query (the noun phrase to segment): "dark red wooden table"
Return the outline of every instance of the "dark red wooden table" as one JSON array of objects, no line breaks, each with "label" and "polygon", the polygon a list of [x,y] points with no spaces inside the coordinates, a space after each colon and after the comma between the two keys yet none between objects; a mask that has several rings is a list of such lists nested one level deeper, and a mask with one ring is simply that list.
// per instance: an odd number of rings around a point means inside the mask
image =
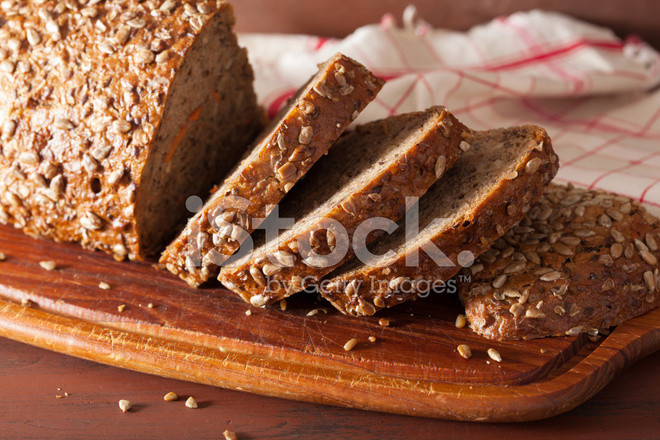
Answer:
[{"label": "dark red wooden table", "polygon": [[[532,423],[499,425],[453,422],[390,415],[287,401],[139,374],[65,356],[0,338],[0,439],[160,439],[221,439],[223,431],[228,428],[238,433],[240,439],[498,439],[599,439],[660,439],[660,352],[652,355],[634,365],[587,403],[561,416]],[[384,12],[400,14],[407,3],[416,3],[422,17],[440,27],[462,29],[517,10],[540,7],[562,11],[615,29],[622,35],[637,33],[655,45],[660,45],[660,29],[656,23],[660,5],[654,0],[639,0],[633,7],[625,0],[593,0],[577,2],[573,0],[511,0],[506,2],[414,0],[330,0],[303,2],[296,0],[235,0],[239,29],[245,31],[276,32],[312,32],[340,37],[360,25],[377,21]],[[130,399],[134,404],[133,410],[125,414],[118,409],[118,399]],[[192,410],[184,406],[185,397],[192,395],[200,402],[200,409]],[[162,396],[171,390],[182,396],[178,402],[164,402]]]},{"label": "dark red wooden table", "polygon": [[[69,357],[0,338],[0,439],[141,439],[221,439],[226,428],[236,431],[240,439],[467,439],[563,439],[660,439],[660,372],[660,352],[639,361],[587,403],[563,415],[538,422],[502,425],[453,422],[391,415],[302,403],[264,397],[136,373]],[[133,410],[125,414],[117,407],[120,399],[133,401]],[[187,409],[183,403],[190,394],[199,401],[200,409]],[[177,402],[164,402],[163,395],[172,390],[181,396]]]}]

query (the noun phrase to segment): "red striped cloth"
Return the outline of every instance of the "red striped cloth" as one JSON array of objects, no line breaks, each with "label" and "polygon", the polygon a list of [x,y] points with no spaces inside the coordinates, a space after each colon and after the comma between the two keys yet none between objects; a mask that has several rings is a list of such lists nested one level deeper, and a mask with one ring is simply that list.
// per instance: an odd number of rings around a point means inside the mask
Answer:
[{"label": "red striped cloth", "polygon": [[612,191],[638,199],[650,206],[660,209],[660,89],[660,54],[634,36],[622,41],[611,31],[560,14],[535,11],[500,18],[462,33],[435,29],[414,17],[414,11],[409,9],[405,14],[403,27],[398,27],[392,15],[386,15],[380,24],[360,28],[343,40],[331,40],[318,37],[244,34],[239,37],[242,44],[247,46],[255,69],[257,92],[263,104],[273,114],[315,70],[316,65],[338,51],[355,58],[388,82],[377,98],[358,119],[358,123],[441,104],[446,106],[467,125],[479,129],[534,123],[547,128],[562,163],[556,181]]}]

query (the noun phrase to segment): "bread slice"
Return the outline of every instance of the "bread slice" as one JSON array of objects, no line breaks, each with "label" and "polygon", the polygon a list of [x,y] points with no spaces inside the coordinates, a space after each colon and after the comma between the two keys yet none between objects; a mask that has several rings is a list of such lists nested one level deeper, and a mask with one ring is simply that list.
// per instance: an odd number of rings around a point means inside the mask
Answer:
[{"label": "bread slice", "polygon": [[[356,230],[366,219],[381,218],[396,220],[404,215],[407,197],[419,197],[455,162],[471,135],[469,130],[442,107],[433,107],[425,111],[396,116],[367,124],[341,138],[331,150],[327,158],[322,159],[284,200],[280,207],[279,217],[296,219],[295,225],[272,240],[256,248],[253,252],[222,268],[219,279],[225,286],[256,306],[263,306],[293,294],[312,284],[353,256],[349,243]],[[367,240],[374,240],[377,235],[371,234]]]},{"label": "bread slice", "polygon": [[[471,149],[463,153],[455,163],[419,202],[419,233],[406,232],[405,222],[401,220],[396,231],[376,243],[371,252],[377,255],[366,262],[352,261],[331,275],[331,279],[320,286],[319,292],[343,313],[357,316],[374,314],[378,309],[393,306],[426,293],[433,287],[439,287],[457,273],[461,265],[469,264],[474,256],[488,249],[494,241],[524,217],[558,169],[557,158],[553,151],[549,137],[543,129],[532,125],[475,133]],[[438,247],[437,253],[432,251],[433,244]],[[415,254],[419,261],[413,261]]]},{"label": "bread slice", "polygon": [[253,89],[253,75],[245,50],[240,48],[232,31],[235,19],[229,2],[148,2],[129,0],[122,2],[65,2],[51,1],[3,2],[0,25],[0,221],[23,229],[28,234],[60,241],[72,241],[113,254],[118,259],[137,259],[160,252],[189,214],[184,203],[190,195],[207,193],[218,178],[229,172],[266,122]]},{"label": "bread slice", "polygon": [[224,181],[212,197],[188,223],[183,232],[163,253],[160,261],[170,270],[193,286],[198,286],[217,273],[217,268],[236,251],[253,230],[256,219],[266,218],[272,209],[294,185],[329,148],[366,105],[374,99],[384,82],[373,75],[359,63],[341,54],[337,54],[319,67],[319,72],[303,86],[260,137],[240,163]]},{"label": "bread slice", "polygon": [[482,255],[466,275],[471,275],[471,282],[460,284],[459,291],[471,326],[474,331],[490,339],[530,339],[558,335],[576,335],[585,331],[596,337],[599,331],[651,310],[660,304],[660,264],[660,220],[650,215],[636,202],[624,196],[561,185],[551,185],[522,222],[504,235],[493,248]]}]

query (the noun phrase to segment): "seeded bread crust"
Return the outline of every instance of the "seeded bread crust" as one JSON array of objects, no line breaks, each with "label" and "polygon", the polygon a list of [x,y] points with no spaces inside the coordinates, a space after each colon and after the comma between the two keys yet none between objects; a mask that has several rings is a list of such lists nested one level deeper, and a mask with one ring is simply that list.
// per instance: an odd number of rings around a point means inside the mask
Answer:
[{"label": "seeded bread crust", "polygon": [[659,257],[660,220],[647,213],[640,204],[624,196],[561,185],[551,185],[525,219],[501,238],[492,249],[482,255],[477,263],[466,274],[471,275],[472,282],[461,284],[459,290],[472,330],[491,340],[530,339],[559,335],[576,335],[585,331],[595,337],[599,331],[644,313],[658,306],[660,299],[657,289],[660,285]]},{"label": "seeded bread crust", "polygon": [[[253,76],[245,51],[239,48],[231,29],[235,21],[229,3],[210,1],[113,1],[97,2],[9,0],[0,4],[0,222],[22,228],[27,234],[62,241],[73,241],[114,254],[117,259],[140,259],[147,253],[160,252],[186,213],[184,203],[186,195],[209,190],[213,182],[198,170],[215,175],[225,169],[225,161],[237,159],[262,126],[263,117],[252,88]],[[174,164],[183,156],[195,179],[172,186],[167,183],[180,174],[176,166],[163,170],[158,159],[178,135]],[[212,48],[207,61],[212,68],[221,63],[232,63],[218,72],[205,73],[204,66],[196,66],[189,58],[205,55]],[[212,130],[203,138],[199,132],[220,123],[226,112],[238,115],[222,134]],[[207,75],[207,89],[191,94],[186,91],[186,82]],[[193,105],[201,107],[192,120],[179,120],[179,113]],[[213,87],[224,102],[204,105]],[[167,208],[159,209],[154,200],[167,199]],[[229,94],[219,86],[224,81],[232,86]],[[216,149],[226,157],[218,161]],[[155,228],[148,216],[159,224]]]},{"label": "seeded bread crust", "polygon": [[[380,309],[390,307],[415,298],[426,291],[432,282],[450,280],[459,270],[458,259],[461,252],[469,251],[476,256],[487,250],[507,230],[520,221],[554,176],[558,168],[557,157],[552,148],[550,139],[544,129],[534,126],[526,126],[474,133],[473,148],[461,156],[443,178],[438,181],[420,201],[420,230],[427,220],[430,227],[421,231],[409,244],[405,242],[402,223],[394,234],[377,243],[375,254],[382,255],[389,251],[393,252],[391,256],[379,258],[369,264],[364,264],[354,261],[339,269],[320,290],[321,295],[328,300],[342,313],[355,316],[372,315]],[[484,167],[494,166],[498,154],[504,156],[510,143],[516,140],[525,143],[523,152],[509,161],[495,177],[495,182],[481,199],[475,197],[485,183],[479,179]],[[409,254],[422,248],[429,242],[435,244],[453,264],[440,267],[426,252],[420,251],[417,265],[407,265],[406,260]],[[437,217],[436,207],[455,206],[450,224],[446,221],[437,227],[428,219],[424,219],[425,212]],[[496,142],[499,150],[490,157],[475,157],[484,142]],[[473,177],[466,177],[468,170]]]},{"label": "seeded bread crust", "polygon": [[[355,255],[350,246],[343,259],[331,265],[325,257],[335,249],[336,239],[331,225],[337,221],[352,238],[355,230],[364,220],[378,217],[396,221],[405,214],[406,197],[420,197],[455,161],[472,136],[471,132],[443,107],[432,107],[426,111],[396,116],[367,124],[342,137],[331,150],[290,195],[296,202],[287,204],[287,199],[281,204],[280,217],[287,218],[305,212],[302,218],[296,218],[297,225],[235,262],[222,268],[218,279],[227,287],[253,305],[262,307],[300,291],[309,285],[315,284],[324,276]],[[346,162],[346,157],[357,152],[356,148],[368,148],[364,155],[377,163],[366,163],[356,158],[351,164],[333,168],[333,164]],[[309,257],[299,243],[305,243],[316,255]],[[367,237],[369,242],[377,238],[376,233]],[[329,184],[332,191],[318,189]],[[316,209],[307,211],[304,207],[316,205]],[[376,156],[380,151],[384,151],[383,156]],[[335,185],[329,182],[341,182]]]},{"label": "seeded bread crust", "polygon": [[255,219],[265,219],[271,210],[293,186],[329,148],[379,91],[384,83],[355,61],[341,54],[337,54],[319,66],[320,70],[296,95],[254,145],[251,150],[199,212],[190,220],[182,233],[163,253],[160,261],[173,273],[178,275],[192,286],[199,286],[218,272],[218,267],[232,255],[255,228]]}]

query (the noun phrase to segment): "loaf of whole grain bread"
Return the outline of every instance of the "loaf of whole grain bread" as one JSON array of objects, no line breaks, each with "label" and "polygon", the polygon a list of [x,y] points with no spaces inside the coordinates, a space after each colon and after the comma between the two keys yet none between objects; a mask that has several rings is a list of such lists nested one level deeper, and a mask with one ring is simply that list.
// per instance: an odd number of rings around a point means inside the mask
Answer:
[{"label": "loaf of whole grain bread", "polygon": [[469,264],[475,256],[485,251],[503,234],[522,219],[558,170],[557,159],[546,131],[533,125],[474,133],[470,148],[462,154],[444,176],[440,178],[419,201],[418,219],[412,221],[420,231],[408,230],[411,226],[402,220],[395,231],[376,243],[370,251],[375,255],[367,261],[354,260],[339,268],[319,290],[321,294],[343,313],[358,316],[374,314],[378,310],[412,300],[447,281],[459,271],[462,264]]},{"label": "loaf of whole grain bread", "polygon": [[341,54],[337,54],[319,67],[319,71],[298,92],[280,112],[243,159],[199,212],[190,220],[182,233],[163,253],[160,260],[167,268],[193,286],[198,286],[216,274],[219,266],[238,250],[242,242],[248,238],[259,221],[266,218],[272,209],[296,183],[328,149],[380,90],[384,82],[377,78],[357,62]]},{"label": "loaf of whole grain bread", "polygon": [[624,196],[563,185],[551,185],[521,223],[508,232],[465,273],[472,281],[460,284],[459,290],[471,328],[489,339],[529,339],[559,335],[576,335],[585,331],[595,336],[599,331],[646,312],[660,304],[660,264],[660,220],[647,213],[640,204]]},{"label": "loaf of whole grain bread", "polygon": [[[293,294],[310,285],[315,284],[324,276],[354,256],[349,240],[367,219],[386,219],[395,221],[404,215],[407,197],[420,197],[458,159],[462,148],[467,148],[472,133],[443,107],[433,107],[424,111],[395,116],[363,125],[339,139],[329,152],[287,196],[280,205],[279,216],[297,220],[293,228],[282,233],[275,239],[259,246],[252,252],[222,268],[219,279],[224,285],[255,306],[263,306]],[[364,238],[370,242],[377,238],[377,234],[369,234]]]},{"label": "loaf of whole grain bread", "polygon": [[234,15],[229,3],[212,1],[146,1],[130,0],[98,2],[11,0],[0,3],[0,222],[22,228],[27,234],[63,241],[76,241],[88,248],[100,249],[121,258],[135,259],[162,250],[164,241],[173,235],[175,227],[188,215],[184,203],[189,195],[203,194],[236,163],[263,125],[263,113],[256,103],[252,70],[233,33]]}]

